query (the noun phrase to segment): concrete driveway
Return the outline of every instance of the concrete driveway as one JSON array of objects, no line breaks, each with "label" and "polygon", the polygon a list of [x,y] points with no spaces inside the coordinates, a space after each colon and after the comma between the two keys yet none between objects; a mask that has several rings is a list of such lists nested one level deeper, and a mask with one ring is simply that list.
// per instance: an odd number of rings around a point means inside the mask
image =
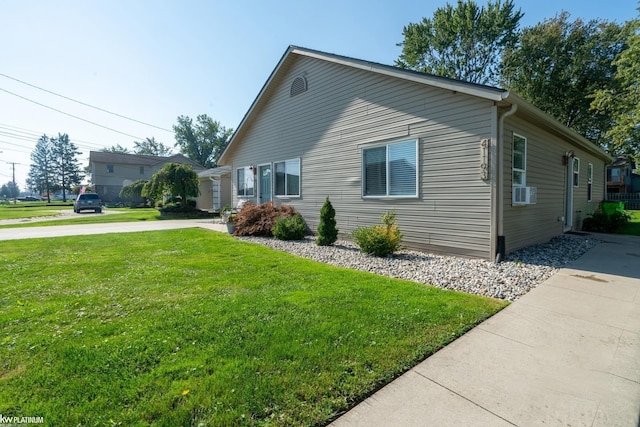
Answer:
[{"label": "concrete driveway", "polygon": [[361,426],[638,426],[640,415],[640,237],[595,234],[605,241],[514,303],[377,392],[333,423],[334,427]]}]

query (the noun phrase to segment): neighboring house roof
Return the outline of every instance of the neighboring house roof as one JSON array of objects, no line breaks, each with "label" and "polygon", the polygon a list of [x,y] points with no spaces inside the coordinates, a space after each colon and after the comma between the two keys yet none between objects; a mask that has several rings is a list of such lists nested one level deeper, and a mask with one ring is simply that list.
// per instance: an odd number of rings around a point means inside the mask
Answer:
[{"label": "neighboring house roof", "polygon": [[162,163],[176,162],[178,163],[191,165],[195,170],[202,170],[205,168],[196,162],[181,154],[177,154],[170,156],[157,156],[121,153],[117,153],[97,151],[90,151],[90,162],[95,162],[111,164],[122,164],[146,166],[153,166]]},{"label": "neighboring house roof", "polygon": [[208,169],[198,172],[198,178],[202,179],[211,178],[219,178],[225,175],[229,175],[231,172],[231,167],[227,166],[222,166],[220,167],[212,168]]},{"label": "neighboring house roof", "polygon": [[227,147],[221,156],[219,162],[224,163],[227,153],[233,148],[235,141],[240,140],[250,126],[248,125],[256,116],[269,99],[276,86],[283,78],[296,59],[302,56],[308,57],[405,80],[493,101],[502,107],[517,106],[518,112],[526,116],[528,120],[562,136],[581,148],[608,162],[612,160],[610,156],[597,146],[573,130],[559,122],[527,101],[504,89],[437,76],[377,63],[290,45],[265,83],[232,136]]},{"label": "neighboring house roof", "polygon": [[628,166],[635,170],[635,164],[633,160],[628,158],[627,156],[617,156],[609,166],[610,167],[626,167]]}]

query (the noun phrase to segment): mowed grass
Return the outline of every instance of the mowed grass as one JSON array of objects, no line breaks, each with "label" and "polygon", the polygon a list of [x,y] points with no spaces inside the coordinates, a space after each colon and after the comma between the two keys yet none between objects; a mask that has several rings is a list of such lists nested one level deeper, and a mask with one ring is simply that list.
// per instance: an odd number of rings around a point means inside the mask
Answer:
[{"label": "mowed grass", "polygon": [[[0,220],[12,219],[31,218],[46,216],[55,216],[59,214],[61,207],[53,206],[48,206],[43,202],[35,202],[38,204],[32,204],[26,205],[22,203],[12,204],[6,204],[0,205]],[[69,207],[64,207],[65,209],[69,209]]]},{"label": "mowed grass", "polygon": [[6,416],[43,416],[47,425],[321,425],[505,306],[506,302],[446,291],[413,283],[325,265],[200,229],[0,242],[0,413]]},{"label": "mowed grass", "polygon": [[[0,228],[16,228],[82,224],[95,224],[117,222],[153,221],[162,219],[158,210],[151,208],[141,208],[137,209],[123,208],[107,208],[111,212],[117,212],[117,214],[104,213],[100,214],[96,214],[91,211],[86,211],[63,218],[48,220],[42,220],[31,222],[27,222],[16,224],[0,224]],[[0,206],[0,219],[34,218],[40,216],[55,216],[56,214],[53,207],[47,207],[46,205],[42,207],[30,208],[11,208]],[[67,210],[71,210],[73,208],[63,207]]]},{"label": "mowed grass", "polygon": [[628,234],[632,236],[640,236],[640,211],[626,211],[631,218],[628,224],[622,227],[618,230],[618,234]]}]

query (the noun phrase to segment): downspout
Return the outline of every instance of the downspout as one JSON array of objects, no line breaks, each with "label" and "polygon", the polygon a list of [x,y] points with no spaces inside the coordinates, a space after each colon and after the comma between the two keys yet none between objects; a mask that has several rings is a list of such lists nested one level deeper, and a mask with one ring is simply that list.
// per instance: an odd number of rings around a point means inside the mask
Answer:
[{"label": "downspout", "polygon": [[501,262],[506,254],[506,243],[504,233],[504,152],[504,122],[506,118],[514,114],[518,110],[518,105],[514,103],[509,110],[502,114],[498,120],[498,129],[497,172],[497,182],[496,186],[497,190],[497,207],[496,211],[497,219],[497,251],[495,255],[495,263]]}]

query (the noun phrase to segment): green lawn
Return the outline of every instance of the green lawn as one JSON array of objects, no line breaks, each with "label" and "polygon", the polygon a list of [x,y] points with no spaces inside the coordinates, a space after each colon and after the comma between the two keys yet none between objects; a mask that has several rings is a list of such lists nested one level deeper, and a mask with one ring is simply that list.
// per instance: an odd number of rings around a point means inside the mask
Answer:
[{"label": "green lawn", "polygon": [[0,400],[0,414],[7,416],[43,416],[46,425],[321,425],[502,308],[507,302],[436,289],[414,283],[324,265],[201,229],[186,229],[172,231],[84,236],[0,242]]},{"label": "green lawn", "polygon": [[629,223],[618,231],[619,234],[624,234],[631,235],[640,236],[640,210],[636,210],[632,211],[625,211],[632,217]]},{"label": "green lawn", "polygon": [[26,204],[22,203],[12,204],[4,204],[0,205],[0,220],[12,219],[31,218],[46,216],[57,216],[61,208],[68,209],[72,209],[72,207],[48,206],[43,202],[39,202],[36,204]]}]

